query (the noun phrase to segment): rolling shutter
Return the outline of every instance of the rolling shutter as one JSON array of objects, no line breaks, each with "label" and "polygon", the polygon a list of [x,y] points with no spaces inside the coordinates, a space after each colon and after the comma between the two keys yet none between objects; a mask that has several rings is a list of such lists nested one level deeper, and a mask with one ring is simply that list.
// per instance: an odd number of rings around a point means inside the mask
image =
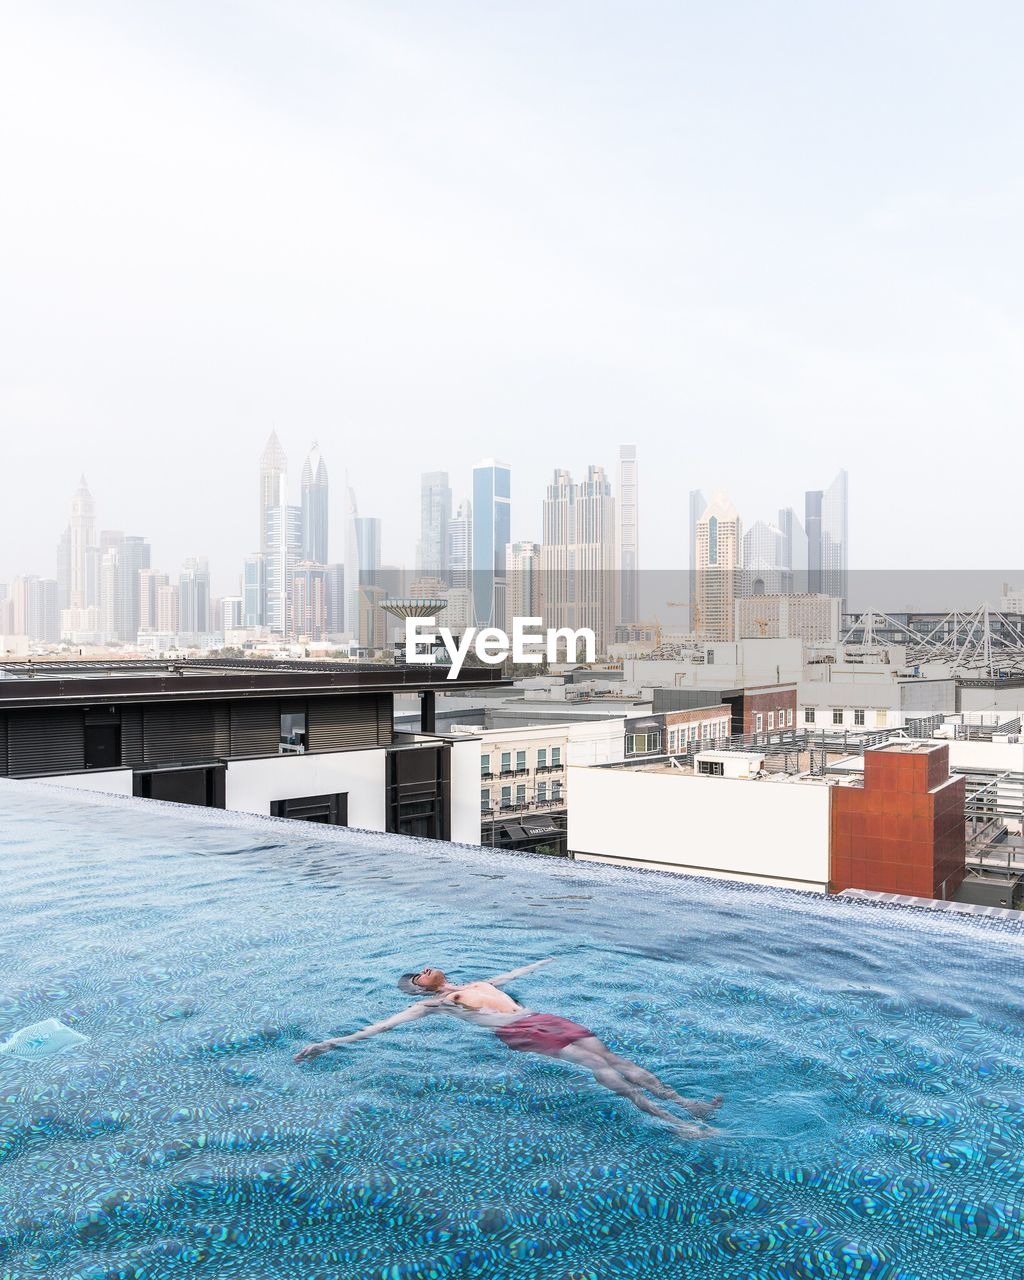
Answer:
[{"label": "rolling shutter", "polygon": [[7,776],[8,772],[8,759],[7,736],[8,731],[7,722],[7,716],[0,712],[0,776]]},{"label": "rolling shutter", "polygon": [[153,706],[144,708],[143,735],[145,763],[196,763],[218,758],[217,707],[211,704],[197,703],[179,703],[172,706]]},{"label": "rolling shutter", "polygon": [[136,767],[144,763],[143,742],[143,715],[141,707],[124,707],[121,716],[121,752],[122,764],[127,767]]},{"label": "rolling shutter", "polygon": [[346,750],[361,747],[380,745],[380,732],[378,698],[374,693],[311,699],[308,705],[307,735],[309,751]]},{"label": "rolling shutter", "polygon": [[232,703],[230,709],[230,756],[235,757],[250,757],[277,754],[280,738],[280,710],[277,702],[254,700]]},{"label": "rolling shutter", "polygon": [[22,777],[34,774],[71,772],[84,770],[84,722],[81,710],[41,710],[28,713],[11,712],[8,717],[8,766],[10,777]]}]

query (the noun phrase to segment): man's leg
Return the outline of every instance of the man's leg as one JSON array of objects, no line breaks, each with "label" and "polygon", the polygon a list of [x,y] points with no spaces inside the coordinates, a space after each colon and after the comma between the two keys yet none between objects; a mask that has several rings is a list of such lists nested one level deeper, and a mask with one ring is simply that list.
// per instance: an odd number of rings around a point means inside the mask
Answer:
[{"label": "man's leg", "polygon": [[684,1138],[700,1138],[708,1136],[709,1131],[700,1129],[681,1120],[676,1116],[653,1103],[633,1084],[619,1073],[604,1056],[582,1046],[580,1041],[567,1046],[554,1056],[587,1068],[601,1085],[628,1100],[639,1109],[668,1123]]},{"label": "man's leg", "polygon": [[718,1095],[709,1103],[685,1098],[648,1070],[614,1053],[596,1037],[591,1037],[580,1043],[589,1051],[603,1057],[610,1066],[628,1081],[663,1100],[674,1102],[696,1118],[703,1119],[712,1114],[723,1102],[722,1096]]}]

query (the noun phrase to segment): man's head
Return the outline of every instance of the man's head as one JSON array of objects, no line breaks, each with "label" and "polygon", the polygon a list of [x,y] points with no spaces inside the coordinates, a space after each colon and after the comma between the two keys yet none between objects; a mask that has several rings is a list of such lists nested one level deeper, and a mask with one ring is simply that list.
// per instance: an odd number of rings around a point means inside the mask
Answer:
[{"label": "man's head", "polygon": [[398,981],[398,986],[404,993],[417,996],[438,991],[445,985],[446,976],[442,970],[431,967],[426,967],[420,970],[404,974]]}]

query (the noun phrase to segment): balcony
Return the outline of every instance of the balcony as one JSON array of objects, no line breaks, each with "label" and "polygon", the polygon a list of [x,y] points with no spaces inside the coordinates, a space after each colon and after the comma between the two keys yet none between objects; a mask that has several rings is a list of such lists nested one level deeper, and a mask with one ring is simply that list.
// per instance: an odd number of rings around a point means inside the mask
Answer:
[{"label": "balcony", "polygon": [[501,779],[526,776],[529,772],[528,767],[524,767],[505,770],[502,770],[498,775]]},{"label": "balcony", "polygon": [[493,771],[487,770],[489,771],[482,771],[480,776],[482,780],[489,780],[493,779],[496,775]]},{"label": "balcony", "polygon": [[559,762],[541,766],[542,765],[537,765],[535,772],[539,774],[544,773],[549,773],[562,770],[565,767],[563,762],[559,761]]}]

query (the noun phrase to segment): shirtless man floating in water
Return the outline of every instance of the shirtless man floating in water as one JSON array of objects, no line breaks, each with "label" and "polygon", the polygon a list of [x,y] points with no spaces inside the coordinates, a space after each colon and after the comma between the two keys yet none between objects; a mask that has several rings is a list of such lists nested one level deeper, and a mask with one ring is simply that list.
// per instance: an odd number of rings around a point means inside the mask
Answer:
[{"label": "shirtless man floating in water", "polygon": [[397,986],[408,995],[427,997],[392,1016],[354,1033],[307,1046],[294,1056],[301,1062],[431,1014],[447,1014],[491,1030],[508,1048],[557,1058],[589,1069],[600,1084],[627,1099],[643,1111],[666,1121],[684,1138],[708,1137],[716,1131],[688,1123],[648,1099],[646,1092],[663,1101],[675,1103],[697,1119],[704,1120],[722,1103],[721,1095],[706,1103],[685,1099],[649,1071],[617,1055],[584,1026],[555,1015],[530,1011],[500,989],[506,983],[523,976],[552,961],[543,960],[482,981],[473,981],[460,985],[450,982],[442,970],[430,967],[403,975]]}]

